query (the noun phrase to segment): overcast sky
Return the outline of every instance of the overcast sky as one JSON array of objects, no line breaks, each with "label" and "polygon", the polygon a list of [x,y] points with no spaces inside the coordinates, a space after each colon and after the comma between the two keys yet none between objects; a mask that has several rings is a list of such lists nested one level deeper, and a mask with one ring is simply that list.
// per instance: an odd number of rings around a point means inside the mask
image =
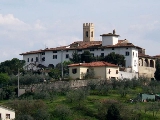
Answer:
[{"label": "overcast sky", "polygon": [[106,33],[112,32],[113,29],[116,29],[116,33],[120,35],[119,40],[127,39],[135,45],[139,46],[146,49],[146,54],[153,55],[160,54],[160,44],[159,40],[160,26],[160,0],[0,0],[0,52],[1,50],[0,62],[14,58],[23,59],[19,54],[25,52],[42,49],[46,47],[50,48],[69,44],[75,41],[80,41],[83,39],[83,35],[82,31],[83,23],[94,23],[95,27],[95,40],[101,40],[100,35]]}]

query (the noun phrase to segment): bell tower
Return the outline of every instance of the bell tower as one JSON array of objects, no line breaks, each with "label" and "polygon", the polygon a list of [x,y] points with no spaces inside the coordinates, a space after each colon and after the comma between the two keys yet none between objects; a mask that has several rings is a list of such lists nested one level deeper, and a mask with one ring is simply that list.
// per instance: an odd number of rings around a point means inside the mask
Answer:
[{"label": "bell tower", "polygon": [[94,24],[92,23],[83,23],[83,41],[85,42],[94,41]]}]

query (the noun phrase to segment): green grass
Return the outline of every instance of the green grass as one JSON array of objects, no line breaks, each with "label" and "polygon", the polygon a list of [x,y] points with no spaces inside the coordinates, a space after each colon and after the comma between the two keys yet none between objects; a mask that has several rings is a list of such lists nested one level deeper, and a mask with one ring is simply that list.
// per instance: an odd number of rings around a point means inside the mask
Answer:
[{"label": "green grass", "polygon": [[[141,88],[137,88],[135,89],[131,89],[125,97],[121,97],[121,95],[118,90],[113,90],[109,91],[107,95],[89,95],[78,107],[78,103],[68,103],[66,100],[66,96],[64,95],[60,95],[56,96],[53,100],[45,100],[43,101],[47,104],[48,108],[49,111],[53,111],[57,105],[64,105],[69,107],[72,112],[72,114],[69,120],[98,120],[98,118],[97,117],[99,112],[96,105],[102,101],[107,100],[115,100],[125,106],[123,109],[126,111],[134,110],[132,115],[138,115],[141,117],[140,120],[159,120],[160,118],[160,112],[158,112],[155,118],[153,117],[152,112],[153,111],[147,111],[146,115],[144,109],[149,103],[145,103],[141,102],[135,103],[126,102],[130,99],[132,99],[136,97],[138,93],[142,92],[142,90]],[[1,100],[3,101],[0,101],[0,104],[6,104],[10,101],[5,100]],[[140,109],[139,111],[138,109],[139,107]],[[107,111],[106,109],[105,114]],[[122,112],[121,110],[120,112]],[[136,108],[137,107],[137,110]]]}]

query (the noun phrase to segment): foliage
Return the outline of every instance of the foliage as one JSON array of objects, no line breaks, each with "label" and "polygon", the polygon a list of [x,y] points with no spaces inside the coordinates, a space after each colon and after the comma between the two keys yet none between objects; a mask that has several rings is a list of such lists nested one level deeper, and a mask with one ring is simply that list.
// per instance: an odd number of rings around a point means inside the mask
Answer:
[{"label": "foliage", "polygon": [[[160,107],[160,103],[155,101],[147,99],[147,102],[139,102],[136,97],[139,93],[146,91],[145,93],[149,93],[149,91],[154,91],[154,93],[159,93],[160,85],[159,81],[151,81],[146,83],[145,77],[140,79],[124,80],[113,81],[99,80],[86,80],[90,83],[85,87],[77,88],[68,89],[70,88],[64,88],[64,84],[59,85],[54,88],[51,84],[44,84],[38,85],[38,89],[31,93],[27,93],[19,98],[19,100],[12,98],[12,93],[15,93],[15,87],[11,88],[11,86],[6,86],[1,95],[3,100],[0,104],[4,101],[4,104],[13,108],[16,110],[16,119],[21,120],[19,119],[33,120],[31,119],[45,120],[50,119],[59,120],[63,119],[70,120],[85,120],[83,119],[92,120],[103,120],[107,119],[107,114],[115,115],[120,116],[124,120],[144,120],[160,119],[159,113]],[[119,113],[117,114],[110,114],[114,112],[117,112],[115,108],[110,109],[112,104],[118,109]],[[9,102],[4,100],[3,95],[5,98],[7,94],[9,98]],[[0,89],[1,94],[2,89]]]},{"label": "foliage", "polygon": [[121,120],[120,112],[119,111],[117,107],[113,104],[108,108],[108,110],[106,116],[106,120]]},{"label": "foliage", "polygon": [[111,53],[104,57],[104,61],[114,64],[119,65],[125,66],[125,57],[123,55],[117,54],[114,52]]},{"label": "foliage", "polygon": [[32,118],[36,120],[45,120],[43,119],[47,120],[49,115],[48,114],[47,107],[45,103],[41,100],[32,101],[24,100],[14,100],[16,101],[12,101],[9,103],[11,107],[15,109],[16,111],[16,118],[19,120],[21,118],[23,118],[23,115],[27,116],[28,119],[26,120],[32,120]]},{"label": "foliage", "polygon": [[82,62],[89,63],[95,61],[95,56],[94,58],[93,54],[88,51],[84,51],[81,55],[81,62],[84,63]]},{"label": "foliage", "polygon": [[25,61],[24,60],[20,60],[16,58],[11,59],[13,60],[7,60],[3,62],[1,62],[0,67],[0,72],[5,73],[9,74],[7,75],[15,74],[15,76],[18,72],[18,68],[20,71],[23,71],[23,67],[25,63]]},{"label": "foliage", "polygon": [[8,82],[10,78],[6,73],[0,73],[0,85],[4,84],[3,85],[9,84],[8,83]]},{"label": "foliage", "polygon": [[55,111],[51,112],[51,117],[52,115],[54,120],[54,118],[58,118],[60,120],[68,120],[69,118],[70,115],[71,117],[71,111],[69,107],[64,105],[57,105],[54,110]]},{"label": "foliage", "polygon": [[68,102],[78,104],[80,106],[83,101],[85,100],[88,95],[88,89],[86,88],[80,88],[78,89],[69,91],[66,96],[66,99]]},{"label": "foliage", "polygon": [[4,100],[13,99],[16,97],[17,92],[15,87],[13,86],[7,86],[3,87],[0,91],[0,100]]},{"label": "foliage", "polygon": [[62,64],[63,64],[63,71],[64,76],[68,76],[69,74],[69,69],[68,65],[73,63],[70,61],[64,61],[63,63],[61,64],[62,63],[58,63],[56,66],[56,67],[60,72],[62,68]]},{"label": "foliage", "polygon": [[72,57],[70,59],[71,62],[76,63],[80,63],[81,62],[81,58],[77,51],[75,51],[72,53]]},{"label": "foliage", "polygon": [[59,69],[55,68],[56,69],[51,69],[49,73],[48,73],[50,77],[54,78],[55,79],[59,79],[61,75],[61,71]]},{"label": "foliage", "polygon": [[[26,74],[24,75],[20,75],[19,78],[20,85],[27,85],[36,84],[44,82],[44,79],[47,80],[51,79],[49,77],[49,76],[34,74]],[[10,76],[9,85],[17,85],[17,81],[18,77],[14,75],[12,75]]]},{"label": "foliage", "polygon": [[84,79],[91,79],[95,77],[95,73],[93,68],[89,68],[87,73],[86,73],[84,77],[86,78]]},{"label": "foliage", "polygon": [[159,81],[160,81],[160,60],[156,60],[156,70],[154,75],[156,80]]},{"label": "foliage", "polygon": [[87,63],[91,62],[96,61],[96,59],[93,55],[93,54],[88,51],[84,51],[81,55],[79,54],[77,54],[79,53],[75,51],[74,53],[73,51],[72,58],[70,58],[70,61],[74,63],[83,63],[83,62]]}]

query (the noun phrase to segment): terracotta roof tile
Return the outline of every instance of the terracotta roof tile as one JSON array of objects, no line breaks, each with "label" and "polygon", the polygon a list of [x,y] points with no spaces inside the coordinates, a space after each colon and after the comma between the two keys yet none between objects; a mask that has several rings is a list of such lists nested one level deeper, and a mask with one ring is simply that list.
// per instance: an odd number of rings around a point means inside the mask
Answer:
[{"label": "terracotta roof tile", "polygon": [[42,50],[38,50],[36,51],[32,51],[24,53],[19,54],[21,55],[32,54],[41,53],[44,51]]},{"label": "terracotta roof tile", "polygon": [[126,40],[119,40],[117,44],[116,45],[112,45],[102,46],[102,41],[92,41],[88,42],[80,41],[73,42],[73,43],[67,46],[62,46],[54,48],[47,48],[43,50],[33,51],[28,52],[20,54],[20,55],[33,54],[34,54],[47,51],[54,51],[58,50],[56,51],[64,50],[68,50],[83,49],[98,48],[111,48],[115,47],[113,48],[122,47],[134,47],[141,48],[137,46],[135,46],[131,43],[127,42],[129,41],[125,39]]},{"label": "terracotta roof tile", "polygon": [[78,66],[90,67],[94,67],[105,66],[114,67],[118,67],[118,65],[113,64],[106,62],[102,61],[98,61],[96,62],[86,63],[82,63],[72,64],[68,65],[69,67]]},{"label": "terracotta roof tile", "polygon": [[138,53],[138,57],[149,58],[155,59],[157,57],[153,56],[155,57],[147,55],[140,53]]}]

